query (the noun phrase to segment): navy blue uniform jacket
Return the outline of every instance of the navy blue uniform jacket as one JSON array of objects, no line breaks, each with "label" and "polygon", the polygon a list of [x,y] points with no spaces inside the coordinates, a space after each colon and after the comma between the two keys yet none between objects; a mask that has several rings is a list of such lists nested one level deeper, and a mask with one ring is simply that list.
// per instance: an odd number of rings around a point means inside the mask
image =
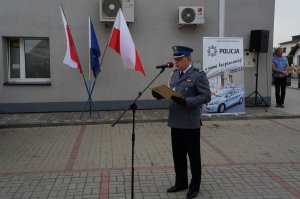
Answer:
[{"label": "navy blue uniform jacket", "polygon": [[208,80],[206,74],[201,70],[194,68],[192,65],[187,72],[179,79],[179,69],[174,70],[169,80],[169,87],[177,92],[186,99],[187,104],[185,106],[179,105],[172,101],[169,106],[169,111],[168,126],[174,128],[189,129],[193,129],[200,128],[200,122],[201,110],[202,104],[208,103],[211,98],[211,93]]}]

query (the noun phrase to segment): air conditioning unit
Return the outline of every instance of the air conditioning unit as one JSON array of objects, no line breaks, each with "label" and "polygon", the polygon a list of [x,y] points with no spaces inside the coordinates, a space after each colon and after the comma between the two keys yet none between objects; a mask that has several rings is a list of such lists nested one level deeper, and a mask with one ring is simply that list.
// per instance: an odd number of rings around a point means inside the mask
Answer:
[{"label": "air conditioning unit", "polygon": [[100,0],[100,21],[105,22],[114,22],[116,16],[119,10],[119,8],[121,8],[125,18],[126,22],[134,22],[134,0]]},{"label": "air conditioning unit", "polygon": [[180,6],[179,9],[179,23],[180,25],[187,24],[191,24],[195,25],[200,24],[204,24],[205,20],[204,15],[204,7],[186,6]]}]

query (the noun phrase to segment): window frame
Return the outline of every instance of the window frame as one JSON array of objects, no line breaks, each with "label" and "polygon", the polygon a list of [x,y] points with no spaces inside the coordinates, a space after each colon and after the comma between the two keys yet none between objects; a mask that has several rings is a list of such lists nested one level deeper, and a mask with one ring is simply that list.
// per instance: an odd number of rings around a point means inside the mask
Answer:
[{"label": "window frame", "polygon": [[283,53],[286,53],[286,47],[283,47]]},{"label": "window frame", "polygon": [[[45,37],[11,37],[7,38],[7,57],[8,71],[7,69],[8,76],[6,85],[15,84],[31,84],[36,85],[34,84],[40,85],[38,84],[46,85],[50,85],[51,83],[51,68],[49,68],[50,72],[49,77],[50,78],[26,78],[26,74],[25,55],[25,41],[26,39],[35,40],[48,40],[49,42],[49,52],[50,50],[50,42],[49,38]],[[15,40],[17,39],[19,40],[20,58],[20,77],[18,78],[12,78],[11,75],[11,61],[10,48],[11,50],[10,42],[11,40]],[[50,60],[49,61],[49,67],[51,66],[50,61]],[[50,59],[50,52],[49,53],[49,59]]]}]

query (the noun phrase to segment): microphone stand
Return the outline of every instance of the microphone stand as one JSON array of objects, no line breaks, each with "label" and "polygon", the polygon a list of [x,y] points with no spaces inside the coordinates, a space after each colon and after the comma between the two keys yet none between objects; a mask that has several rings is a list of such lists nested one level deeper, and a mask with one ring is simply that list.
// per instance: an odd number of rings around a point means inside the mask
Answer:
[{"label": "microphone stand", "polygon": [[137,101],[149,87],[163,72],[164,72],[165,68],[164,66],[161,70],[157,75],[145,88],[145,89],[140,92],[138,92],[138,96],[132,102],[123,112],[118,118],[111,126],[114,127],[120,120],[125,114],[130,108],[132,111],[132,163],[131,182],[131,199],[135,198],[134,197],[134,157],[135,139],[135,114],[137,107],[136,103]]}]

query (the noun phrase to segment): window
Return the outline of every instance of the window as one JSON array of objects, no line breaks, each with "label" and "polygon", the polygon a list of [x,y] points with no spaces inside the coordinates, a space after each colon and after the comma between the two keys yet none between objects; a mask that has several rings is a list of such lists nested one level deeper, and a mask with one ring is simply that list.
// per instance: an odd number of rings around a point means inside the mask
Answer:
[{"label": "window", "polygon": [[231,75],[229,75],[228,79],[228,83],[231,84],[233,84],[233,76]]},{"label": "window", "polygon": [[286,47],[283,48],[283,53],[286,53]]},{"label": "window", "polygon": [[9,66],[8,83],[36,83],[40,84],[46,83],[50,83],[50,56],[49,39],[41,38],[8,38],[8,60]]}]

